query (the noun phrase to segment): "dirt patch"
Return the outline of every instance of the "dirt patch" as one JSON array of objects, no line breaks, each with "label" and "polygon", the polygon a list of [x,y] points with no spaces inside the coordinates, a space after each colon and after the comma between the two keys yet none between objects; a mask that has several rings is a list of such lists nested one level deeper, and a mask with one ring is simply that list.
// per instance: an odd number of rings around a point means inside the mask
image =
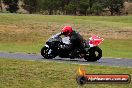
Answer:
[{"label": "dirt patch", "polygon": [[[3,41],[15,42],[20,41],[36,41],[36,42],[40,40],[45,40],[46,38],[46,40],[52,35],[58,32],[60,32],[61,28],[63,28],[63,26],[68,25],[70,24],[64,24],[48,23],[50,24],[45,23],[41,24],[31,23],[31,24],[15,25],[0,25],[0,39],[1,43]],[[119,29],[121,30],[117,29],[118,30],[112,29],[104,29],[96,28],[92,27],[94,28],[88,27],[88,28],[83,27],[84,28],[86,28],[82,30],[82,26],[83,25],[70,25],[76,28],[74,29],[78,31],[79,31],[81,35],[87,39],[88,38],[93,35],[97,35],[104,38],[121,39],[132,39],[132,31],[130,27],[129,28]]]},{"label": "dirt patch", "polygon": [[50,35],[51,37],[51,35],[56,33],[60,31],[56,30],[56,29],[60,29],[56,26],[52,25],[45,25],[47,24],[42,25],[38,24],[34,25],[36,24],[32,25],[34,24],[30,25],[29,24],[25,25],[21,26],[23,25],[0,25],[0,37],[1,35],[0,39],[1,43],[3,41],[15,42],[20,41],[37,41],[43,38],[44,39],[46,38],[47,40]]},{"label": "dirt patch", "polygon": [[81,34],[85,37],[89,37],[93,35],[97,35],[101,37],[106,38],[119,39],[132,39],[132,30],[124,29],[122,30],[90,30],[81,32]]}]

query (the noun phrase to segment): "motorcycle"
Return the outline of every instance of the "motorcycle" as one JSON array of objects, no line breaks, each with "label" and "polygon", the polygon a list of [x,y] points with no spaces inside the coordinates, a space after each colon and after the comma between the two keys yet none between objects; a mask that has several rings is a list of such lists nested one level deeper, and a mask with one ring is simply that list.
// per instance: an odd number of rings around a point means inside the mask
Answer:
[{"label": "motorcycle", "polygon": [[[65,49],[61,46],[66,46],[70,44],[70,42],[69,37],[65,37],[61,38],[63,37],[57,35],[60,35],[60,33],[57,34],[52,36],[47,40],[46,44],[42,47],[41,51],[41,55],[46,59],[52,59],[56,57],[57,56],[59,56],[61,58],[69,58],[69,54],[72,53],[67,49]],[[90,40],[86,40],[84,44],[85,44],[85,48],[83,50],[79,51],[76,51],[79,53],[74,57],[82,59],[83,58],[87,61],[95,61],[99,60],[102,56],[102,50],[98,47],[102,42],[104,39],[97,36],[93,36],[88,39]]]}]

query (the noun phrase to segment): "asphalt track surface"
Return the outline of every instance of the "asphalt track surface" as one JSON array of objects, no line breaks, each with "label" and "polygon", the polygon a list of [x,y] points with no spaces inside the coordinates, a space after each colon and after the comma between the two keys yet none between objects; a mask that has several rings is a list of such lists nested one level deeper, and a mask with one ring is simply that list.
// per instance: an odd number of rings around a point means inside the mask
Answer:
[{"label": "asphalt track surface", "polygon": [[41,55],[37,54],[32,54],[18,53],[14,53],[0,52],[0,58],[4,58],[15,59],[30,60],[39,61],[50,61],[54,62],[52,61],[57,62],[69,63],[76,64],[81,64],[85,65],[90,64],[96,65],[111,66],[126,67],[132,67],[132,59],[127,59],[125,58],[126,59],[120,58],[115,58],[117,59],[111,58],[102,58],[96,62],[87,62],[86,60],[82,59],[72,59],[72,60],[68,58],[61,58],[57,57],[53,59],[44,59]]}]

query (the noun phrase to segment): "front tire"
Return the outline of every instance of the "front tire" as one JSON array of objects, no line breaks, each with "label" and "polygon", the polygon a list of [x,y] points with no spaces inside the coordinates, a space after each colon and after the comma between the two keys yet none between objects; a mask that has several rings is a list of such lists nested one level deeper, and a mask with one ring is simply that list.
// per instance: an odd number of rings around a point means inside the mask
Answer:
[{"label": "front tire", "polygon": [[[49,50],[52,50],[48,47],[44,46],[45,47],[42,47],[41,51],[41,55],[46,59],[50,59],[55,58],[55,55],[51,52],[54,52]],[[52,53],[49,53],[50,52]]]},{"label": "front tire", "polygon": [[97,47],[93,47],[89,49],[85,57],[84,58],[85,60],[90,61],[95,61],[99,60],[102,56],[102,51],[99,47],[95,46]]}]

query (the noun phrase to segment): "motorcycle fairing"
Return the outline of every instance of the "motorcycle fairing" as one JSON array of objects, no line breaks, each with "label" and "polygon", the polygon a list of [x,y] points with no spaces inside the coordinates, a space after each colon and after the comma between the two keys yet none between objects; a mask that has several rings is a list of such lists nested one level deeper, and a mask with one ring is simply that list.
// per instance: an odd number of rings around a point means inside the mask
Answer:
[{"label": "motorcycle fairing", "polygon": [[99,46],[102,42],[104,39],[99,37],[100,36],[93,35],[95,36],[90,37],[89,40],[91,41],[88,42],[90,46],[90,47]]}]

